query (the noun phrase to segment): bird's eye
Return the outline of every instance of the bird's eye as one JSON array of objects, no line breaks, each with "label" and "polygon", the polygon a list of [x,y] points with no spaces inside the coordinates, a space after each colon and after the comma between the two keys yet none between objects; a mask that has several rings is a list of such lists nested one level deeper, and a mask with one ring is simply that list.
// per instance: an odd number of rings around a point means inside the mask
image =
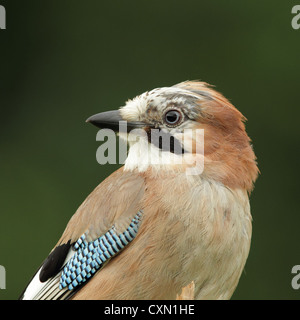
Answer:
[{"label": "bird's eye", "polygon": [[178,124],[181,120],[182,119],[182,115],[179,111],[175,110],[169,110],[165,115],[165,122],[169,125],[173,126]]}]

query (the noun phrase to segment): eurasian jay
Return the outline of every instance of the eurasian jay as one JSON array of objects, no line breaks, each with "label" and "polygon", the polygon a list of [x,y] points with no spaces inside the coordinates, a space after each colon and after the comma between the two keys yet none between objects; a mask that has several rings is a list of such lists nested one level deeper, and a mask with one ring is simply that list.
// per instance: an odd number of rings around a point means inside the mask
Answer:
[{"label": "eurasian jay", "polygon": [[[187,81],[171,87],[158,88],[144,93],[129,101],[118,110],[101,113],[91,117],[87,121],[99,127],[119,131],[119,121],[126,121],[128,132],[120,132],[120,138],[128,139],[129,149],[125,165],[105,179],[85,200],[70,220],[57,244],[38,270],[22,295],[23,299],[175,299],[182,289],[193,281],[195,285],[194,292],[195,299],[229,299],[235,290],[247,259],[250,247],[252,229],[249,197],[258,174],[256,158],[244,125],[245,118],[226,98],[204,82]],[[137,128],[145,133],[138,136],[136,129],[133,135],[129,131]],[[162,143],[165,137],[169,137],[169,144]]]}]

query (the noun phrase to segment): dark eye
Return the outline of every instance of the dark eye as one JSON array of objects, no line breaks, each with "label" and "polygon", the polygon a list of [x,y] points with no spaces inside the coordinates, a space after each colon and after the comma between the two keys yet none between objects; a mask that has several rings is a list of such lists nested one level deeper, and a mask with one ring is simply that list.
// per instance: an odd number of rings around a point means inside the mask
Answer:
[{"label": "dark eye", "polygon": [[165,122],[169,125],[173,126],[178,124],[181,120],[182,119],[182,115],[179,111],[175,110],[171,110],[167,112],[166,111],[165,118]]}]

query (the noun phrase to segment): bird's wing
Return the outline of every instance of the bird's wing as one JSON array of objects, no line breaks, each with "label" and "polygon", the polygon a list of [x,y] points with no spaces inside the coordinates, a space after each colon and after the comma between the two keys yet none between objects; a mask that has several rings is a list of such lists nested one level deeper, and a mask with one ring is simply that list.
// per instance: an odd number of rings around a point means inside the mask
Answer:
[{"label": "bird's wing", "polygon": [[79,208],[69,222],[62,236],[22,294],[21,299],[68,299],[76,292],[98,271],[116,255],[126,247],[135,238],[142,220],[142,212],[141,201],[145,191],[144,179],[136,173],[125,172],[120,168],[100,184],[88,197]]}]

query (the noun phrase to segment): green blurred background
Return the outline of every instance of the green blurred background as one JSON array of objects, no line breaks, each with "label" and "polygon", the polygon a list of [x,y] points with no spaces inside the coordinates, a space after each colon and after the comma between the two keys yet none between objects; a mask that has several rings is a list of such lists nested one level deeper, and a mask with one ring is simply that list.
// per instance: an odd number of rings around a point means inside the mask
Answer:
[{"label": "green blurred background", "polygon": [[215,85],[248,118],[247,130],[253,142],[261,173],[251,198],[253,221],[253,238],[250,256],[233,299],[299,299],[300,292],[291,288],[292,267],[300,263],[299,237],[300,219],[298,206],[299,198],[299,71],[300,31],[291,27],[291,8],[300,1],[209,0],[161,1],[96,1],[46,0],[8,1],[0,0],[0,4],[5,6],[7,14],[7,30],[0,30],[0,122],[0,196],[0,264],[7,268],[6,290],[0,290],[0,299],[16,299],[36,269],[55,244],[73,213],[93,188],[119,166],[115,165],[99,166],[95,157],[99,142],[95,142],[97,129],[85,123],[86,118],[98,112],[118,108],[129,98],[155,87],[168,86],[186,80],[200,79]]}]

